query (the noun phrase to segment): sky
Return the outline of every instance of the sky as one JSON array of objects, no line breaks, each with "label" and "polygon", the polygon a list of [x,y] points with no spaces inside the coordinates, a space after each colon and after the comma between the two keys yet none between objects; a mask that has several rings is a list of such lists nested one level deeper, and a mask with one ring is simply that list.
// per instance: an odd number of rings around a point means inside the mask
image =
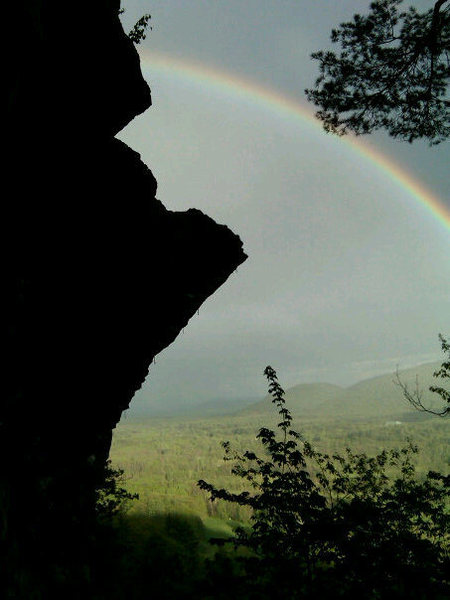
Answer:
[{"label": "sky", "polygon": [[[152,91],[153,106],[134,120],[117,136],[138,152],[158,180],[158,197],[170,211],[196,207],[240,235],[249,258],[203,306],[174,343],[157,357],[144,384],[131,405],[186,406],[208,400],[265,396],[267,386],[261,372],[270,363],[285,388],[301,383],[324,381],[346,386],[367,378],[443,358],[437,333],[450,336],[450,222],[444,223],[425,204],[431,198],[450,209],[448,165],[450,156],[448,142],[431,148],[425,142],[407,143],[393,140],[383,133],[343,140],[326,134],[314,117],[314,107],[305,100],[304,89],[313,86],[319,68],[310,53],[330,46],[330,30],[357,12],[366,13],[370,0],[122,0],[124,29],[128,31],[144,13],[150,13],[152,30],[138,47],[143,74]],[[414,2],[418,8],[431,5],[427,2]]]}]

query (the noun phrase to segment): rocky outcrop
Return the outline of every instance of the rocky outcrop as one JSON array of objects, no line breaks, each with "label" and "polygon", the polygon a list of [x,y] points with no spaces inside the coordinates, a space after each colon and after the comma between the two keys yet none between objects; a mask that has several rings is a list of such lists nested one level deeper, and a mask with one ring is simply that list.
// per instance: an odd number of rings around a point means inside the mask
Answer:
[{"label": "rocky outcrop", "polygon": [[4,141],[8,156],[3,214],[3,279],[7,309],[4,314],[4,340],[7,359],[0,412],[0,446],[5,465],[0,474],[0,540],[4,557],[2,581],[10,597],[45,598],[56,592],[62,598],[86,598],[93,576],[88,569],[95,488],[109,452],[112,431],[143,381],[155,355],[170,344],[208,296],[212,294],[245,259],[240,239],[229,230],[195,209],[182,213],[168,211],[156,197],[157,182],[138,154],[114,137],[131,119],[151,105],[150,92],[140,72],[138,55],[119,23],[117,1],[99,0],[83,9],[52,0],[25,0],[7,8],[8,38],[7,100]]}]

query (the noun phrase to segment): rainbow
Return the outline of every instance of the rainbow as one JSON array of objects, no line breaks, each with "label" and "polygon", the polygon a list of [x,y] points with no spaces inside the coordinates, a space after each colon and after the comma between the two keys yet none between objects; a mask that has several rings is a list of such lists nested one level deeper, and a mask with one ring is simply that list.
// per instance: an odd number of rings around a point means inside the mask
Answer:
[{"label": "rainbow", "polygon": [[[150,73],[156,73],[169,74],[179,79],[183,79],[205,87],[213,87],[218,91],[250,103],[259,105],[286,118],[300,121],[301,125],[306,125],[322,131],[322,126],[310,110],[295,100],[274,90],[222,70],[213,69],[203,64],[176,58],[165,54],[145,51],[141,55],[144,71],[148,69]],[[450,208],[434,195],[422,184],[409,173],[363,142],[360,137],[352,136],[346,136],[339,139],[369,161],[395,184],[402,188],[443,226],[450,232]]]}]

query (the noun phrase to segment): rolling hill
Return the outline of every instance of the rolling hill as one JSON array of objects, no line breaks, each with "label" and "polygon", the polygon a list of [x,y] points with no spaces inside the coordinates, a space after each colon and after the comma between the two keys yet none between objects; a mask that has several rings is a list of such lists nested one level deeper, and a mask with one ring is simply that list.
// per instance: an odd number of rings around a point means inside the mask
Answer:
[{"label": "rolling hill", "polygon": [[[305,384],[299,384],[286,390],[285,397],[288,407],[293,415],[312,415],[318,413],[320,407],[334,402],[336,398],[340,396],[345,388],[335,385],[327,383],[307,383]],[[248,407],[245,408],[238,413],[241,415],[257,415],[274,414],[274,409],[271,402],[272,397],[268,394],[265,398]]]},{"label": "rolling hill", "polygon": [[[299,384],[286,390],[285,398],[289,409],[294,416],[326,418],[363,419],[370,419],[379,418],[397,420],[413,420],[422,416],[407,403],[400,388],[394,381],[395,377],[394,372],[364,380],[346,388],[326,383]],[[441,364],[437,362],[422,365],[406,370],[400,371],[400,379],[411,391],[415,389],[417,376],[419,389],[423,391],[423,403],[427,406],[439,408],[442,403],[436,394],[432,394],[427,388],[437,381],[433,377],[433,373]],[[270,395],[239,412],[240,415],[257,416],[272,415],[274,411],[271,401]]]}]

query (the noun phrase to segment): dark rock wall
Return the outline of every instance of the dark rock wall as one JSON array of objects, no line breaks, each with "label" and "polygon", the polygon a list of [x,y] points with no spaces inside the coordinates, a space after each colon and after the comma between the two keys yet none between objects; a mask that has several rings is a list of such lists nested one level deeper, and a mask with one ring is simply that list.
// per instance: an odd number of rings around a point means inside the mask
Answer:
[{"label": "dark rock wall", "polygon": [[4,461],[0,476],[0,543],[4,558],[2,580],[9,597],[46,598],[57,589],[61,598],[84,597],[92,579],[87,558],[92,525],[94,492],[109,452],[112,430],[143,380],[155,355],[170,344],[201,305],[246,258],[238,237],[197,210],[175,213],[167,210],[156,198],[157,182],[138,154],[113,137],[133,118],[151,105],[150,92],[141,74],[137,52],[119,25],[117,1],[100,0],[83,5],[47,0],[27,0],[6,8],[7,53],[4,145],[8,155],[2,217],[3,296],[6,302],[3,336],[6,359],[0,412],[0,447]]}]

